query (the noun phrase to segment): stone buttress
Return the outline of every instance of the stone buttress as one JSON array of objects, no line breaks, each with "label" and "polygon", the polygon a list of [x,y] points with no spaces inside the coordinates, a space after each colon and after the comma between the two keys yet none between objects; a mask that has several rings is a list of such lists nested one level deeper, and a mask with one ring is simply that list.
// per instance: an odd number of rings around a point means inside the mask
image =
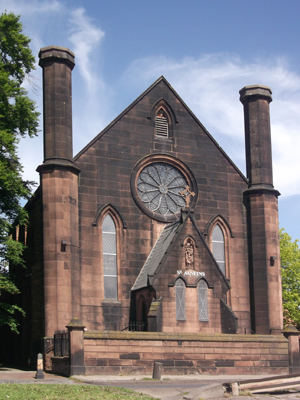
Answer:
[{"label": "stone buttress", "polygon": [[71,77],[74,66],[74,54],[68,49],[55,46],[41,48],[39,55],[39,64],[43,69],[44,136],[44,162],[36,169],[40,174],[40,182],[42,190],[43,218],[44,289],[45,303],[45,336],[52,336],[54,331],[63,329],[73,317],[80,318],[79,258],[78,201],[78,181],[79,169],[73,165],[72,142],[72,88]]},{"label": "stone buttress", "polygon": [[240,100],[244,106],[247,175],[249,182],[249,187],[244,193],[245,204],[247,208],[249,251],[249,268],[250,272],[252,327],[256,334],[279,334],[283,326],[280,266],[278,210],[278,203],[277,199],[280,194],[273,186],[272,168],[271,137],[269,109],[269,104],[272,100],[270,87],[258,85],[244,87],[240,92]]}]

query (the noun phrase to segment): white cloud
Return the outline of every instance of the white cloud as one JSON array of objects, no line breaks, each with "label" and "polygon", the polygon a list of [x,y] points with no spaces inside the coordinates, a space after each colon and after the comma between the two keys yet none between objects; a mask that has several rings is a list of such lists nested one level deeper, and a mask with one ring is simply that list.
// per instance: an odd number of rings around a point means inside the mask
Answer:
[{"label": "white cloud", "polygon": [[43,1],[35,0],[27,1],[29,0],[1,0],[0,5],[2,10],[7,10],[7,12],[11,12],[22,15],[22,17],[29,15],[33,16],[31,15],[38,13],[43,13],[56,12],[61,10],[64,4],[56,0],[47,0]]},{"label": "white cloud", "polygon": [[[300,137],[298,133],[300,100],[300,76],[292,71],[287,60],[283,58],[244,60],[235,54],[207,54],[197,58],[186,57],[181,59],[173,59],[161,56],[154,56],[133,61],[128,67],[121,78],[116,77],[113,88],[104,81],[101,67],[103,60],[100,46],[106,37],[97,20],[90,17],[83,8],[77,8],[70,3],[56,0],[0,0],[1,9],[21,14],[25,34],[32,38],[32,49],[36,57],[40,48],[51,44],[68,47],[75,53],[76,66],[73,73],[73,104],[74,154],[86,144],[120,111],[120,102],[125,109],[128,98],[128,103],[141,93],[160,76],[164,75],[182,98],[242,171],[245,171],[244,148],[244,132],[243,111],[238,92],[243,86],[258,83],[272,87],[274,101],[271,105],[272,138],[273,146],[274,178],[275,187],[285,195],[300,194],[300,159],[298,155],[300,144]],[[38,139],[20,141],[20,157],[25,167],[25,179],[39,179],[33,172],[38,164],[42,162],[42,133]],[[35,76],[39,84],[38,96],[31,92],[30,96],[37,102],[41,110],[42,98],[41,70],[38,66]]]},{"label": "white cloud", "polygon": [[239,99],[239,90],[246,85],[261,84],[272,87],[274,101],[270,105],[271,112],[274,176],[274,186],[286,196],[300,193],[300,159],[299,155],[300,141],[299,129],[300,89],[300,76],[290,70],[287,61],[281,58],[265,60],[255,60],[251,62],[247,62],[232,54],[214,54],[202,56],[198,59],[190,58],[175,60],[163,57],[151,57],[134,61],[125,72],[121,82],[122,86],[128,89],[131,85],[135,87],[144,85],[144,89],[162,74],[170,83],[200,120],[243,172],[245,170],[243,109]]},{"label": "white cloud", "polygon": [[105,126],[109,122],[106,117],[109,112],[108,110],[110,105],[111,91],[104,82],[102,78],[101,63],[101,44],[105,35],[104,31],[99,28],[91,18],[87,16],[84,8],[77,8],[71,12],[71,16],[68,21],[70,26],[69,31],[69,38],[72,50],[75,54],[76,67],[74,71],[75,75],[79,73],[84,81],[80,88],[80,93],[78,88],[74,87],[74,96],[78,95],[80,98],[74,98],[74,111],[73,115],[74,137],[74,152],[75,154],[99,133]]},{"label": "white cloud", "polygon": [[91,60],[92,53],[99,45],[101,40],[104,36],[104,32],[93,24],[90,18],[85,15],[85,11],[82,7],[72,11],[69,21],[71,24],[70,35],[69,39],[73,46],[72,49],[76,55],[78,53],[78,60],[77,64],[80,70],[82,76],[91,91],[95,84],[96,77],[92,75],[91,67],[93,64],[93,60]]},{"label": "white cloud", "polygon": [[[8,12],[12,12],[21,16],[21,20],[24,29],[24,33],[31,38],[31,48],[35,55],[41,47],[45,46],[44,39],[46,40],[49,35],[55,36],[55,33],[60,30],[58,21],[66,12],[66,8],[63,2],[56,0],[0,0],[0,8]],[[57,30],[53,29],[53,24],[55,23]]]},{"label": "white cloud", "polygon": [[[56,45],[70,48],[75,54],[76,66],[73,73],[73,92],[76,96],[73,101],[74,153],[79,150],[103,128],[108,121],[104,120],[102,116],[106,111],[106,107],[109,103],[109,95],[110,91],[106,88],[101,76],[101,70],[99,70],[99,62],[100,46],[105,33],[97,25],[97,21],[93,20],[87,16],[84,8],[77,8],[68,2],[55,0],[0,0],[0,7],[8,12],[12,11],[16,14],[20,14],[24,29],[24,33],[31,38],[31,48],[36,58],[37,64],[36,71],[31,72],[38,87],[37,93],[32,92],[29,82],[24,82],[24,86],[29,92],[29,96],[36,102],[41,113],[42,111],[42,71],[38,64],[38,53],[40,48],[51,45]],[[42,146],[43,140],[41,132],[38,138],[31,139],[27,138],[20,141],[19,154],[24,166],[24,178],[30,180],[38,180],[38,174],[34,172],[36,168],[43,160],[43,151]],[[106,92],[106,102],[102,101],[104,92]],[[99,108],[99,102],[104,105]],[[42,128],[42,114],[40,124]]]},{"label": "white cloud", "polygon": [[[29,97],[35,101],[40,112],[42,112],[42,84],[41,80],[42,72],[38,65],[38,52],[40,48],[53,43],[48,42],[49,33],[56,32],[52,27],[54,22],[57,26],[57,34],[61,29],[59,22],[66,11],[64,3],[56,0],[48,0],[44,1],[36,0],[0,0],[0,6],[2,11],[12,12],[21,16],[21,21],[23,25],[23,33],[31,39],[30,47],[36,59],[36,70],[31,72],[31,78],[35,85],[34,91],[28,80],[24,82],[24,87],[29,91]],[[21,139],[19,145],[19,155],[24,168],[23,179],[38,181],[39,177],[35,170],[38,165],[42,163],[43,159],[43,144],[42,131],[39,136],[33,139],[27,138]],[[42,117],[41,115],[40,125],[42,128]]]}]

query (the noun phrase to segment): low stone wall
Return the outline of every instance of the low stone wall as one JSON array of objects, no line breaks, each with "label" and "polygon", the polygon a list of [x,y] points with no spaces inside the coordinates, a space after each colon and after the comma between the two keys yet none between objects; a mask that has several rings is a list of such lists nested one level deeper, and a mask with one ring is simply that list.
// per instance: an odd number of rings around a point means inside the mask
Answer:
[{"label": "low stone wall", "polygon": [[85,371],[86,375],[101,374],[151,374],[153,369],[153,362],[163,362],[163,374],[262,374],[284,374],[289,372],[288,340],[283,336],[268,335],[208,334],[179,334],[139,332],[86,331],[84,335],[84,343]]},{"label": "low stone wall", "polygon": [[52,348],[44,352],[44,368],[45,372],[51,372],[52,370],[52,357],[54,357],[54,349]]},{"label": "low stone wall", "polygon": [[69,377],[70,375],[70,361],[69,357],[52,357],[52,373],[63,376],[65,376]]}]

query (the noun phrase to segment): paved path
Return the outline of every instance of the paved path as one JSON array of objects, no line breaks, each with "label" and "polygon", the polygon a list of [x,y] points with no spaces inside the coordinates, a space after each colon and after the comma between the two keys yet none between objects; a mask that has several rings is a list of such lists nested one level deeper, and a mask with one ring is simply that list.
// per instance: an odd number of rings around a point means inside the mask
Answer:
[{"label": "paved path", "polygon": [[[237,375],[233,376],[223,375],[205,375],[169,376],[163,375],[163,381],[144,380],[150,378],[139,376],[125,376],[121,377],[111,376],[76,376],[77,379],[87,383],[98,385],[121,386],[147,394],[162,400],[195,400],[202,399],[225,400],[223,393],[222,383],[227,382],[231,382],[258,378],[258,375]],[[300,387],[299,391],[271,394],[263,394],[259,395],[255,394],[232,397],[229,396],[231,400],[300,400]],[[259,378],[268,377],[271,375],[260,375]]]},{"label": "paved path", "polygon": [[[44,384],[86,384],[112,386],[121,386],[144,393],[162,400],[195,400],[202,399],[225,400],[221,384],[226,382],[257,378],[259,376],[240,375],[236,376],[220,375],[191,375],[169,376],[163,375],[163,381],[157,381],[149,380],[149,376],[88,376],[74,376],[73,379],[59,376],[54,374],[44,373],[44,380],[35,380],[36,371],[26,371],[10,368],[0,366],[0,383],[21,383]],[[256,394],[231,397],[232,400],[300,400],[300,387],[299,390],[284,393]],[[265,377],[260,374],[260,378]]]},{"label": "paved path", "polygon": [[62,384],[60,383],[68,384],[72,384],[77,383],[69,378],[62,377],[54,374],[44,373],[44,379],[40,380],[35,379],[36,371],[30,371],[22,370],[14,368],[4,367],[0,365],[0,383],[46,383],[51,384],[49,383]]}]

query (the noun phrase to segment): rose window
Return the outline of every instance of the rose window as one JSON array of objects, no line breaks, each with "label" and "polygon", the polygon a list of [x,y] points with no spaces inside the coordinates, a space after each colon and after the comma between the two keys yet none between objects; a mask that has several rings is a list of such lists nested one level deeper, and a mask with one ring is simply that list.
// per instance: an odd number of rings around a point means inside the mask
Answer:
[{"label": "rose window", "polygon": [[176,214],[180,211],[180,209],[186,205],[184,196],[179,193],[179,192],[184,190],[188,183],[183,174],[175,167],[169,164],[161,162],[156,162],[145,167],[138,176],[137,183],[137,187],[139,196],[144,205],[153,212],[164,216],[168,216]]}]

